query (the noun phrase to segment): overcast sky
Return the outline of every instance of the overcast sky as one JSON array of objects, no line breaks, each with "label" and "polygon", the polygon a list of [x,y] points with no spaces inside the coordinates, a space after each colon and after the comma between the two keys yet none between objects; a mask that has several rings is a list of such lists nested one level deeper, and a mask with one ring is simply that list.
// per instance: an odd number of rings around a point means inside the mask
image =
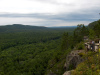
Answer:
[{"label": "overcast sky", "polygon": [[99,19],[100,19],[100,14],[99,16],[100,10],[100,0],[0,0],[0,25],[13,24],[21,24],[30,25],[45,26],[49,27],[54,26],[74,26],[79,24],[83,24],[88,25],[90,22],[95,21]]}]

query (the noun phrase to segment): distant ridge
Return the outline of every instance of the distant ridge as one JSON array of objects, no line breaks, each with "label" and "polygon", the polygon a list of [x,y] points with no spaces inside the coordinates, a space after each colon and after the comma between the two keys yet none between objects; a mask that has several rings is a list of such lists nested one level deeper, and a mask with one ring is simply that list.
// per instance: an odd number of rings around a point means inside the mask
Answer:
[{"label": "distant ridge", "polygon": [[39,26],[32,26],[28,25],[16,24],[12,24],[14,25],[10,25],[0,26],[0,32],[19,32],[23,31],[36,30],[40,30],[43,29],[41,30],[45,29],[49,29],[47,27]]},{"label": "distant ridge", "polygon": [[20,32],[33,31],[43,31],[56,30],[70,30],[70,29],[74,30],[77,26],[62,26],[56,27],[52,27],[38,26],[33,25],[35,26],[28,25],[18,24],[14,24],[10,25],[0,26],[0,32],[6,32],[7,33],[12,32],[10,33],[15,32]]},{"label": "distant ridge", "polygon": [[33,28],[47,28],[43,26],[37,26],[33,25],[35,26],[28,25],[18,24],[14,24],[12,25],[7,25],[5,26],[16,27],[21,27],[28,28],[26,27],[30,28],[28,27]]}]

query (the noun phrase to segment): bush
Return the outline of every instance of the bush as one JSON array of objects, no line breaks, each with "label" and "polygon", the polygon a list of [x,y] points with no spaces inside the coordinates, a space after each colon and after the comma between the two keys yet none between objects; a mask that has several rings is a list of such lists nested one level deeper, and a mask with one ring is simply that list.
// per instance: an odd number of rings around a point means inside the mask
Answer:
[{"label": "bush", "polygon": [[77,45],[77,49],[80,50],[84,49],[84,43],[82,42]]},{"label": "bush", "polygon": [[79,53],[78,55],[82,57],[85,56],[85,53]]},{"label": "bush", "polygon": [[[99,53],[89,52],[87,54],[87,60],[79,64],[75,70],[73,71],[71,75],[100,75],[100,63],[99,59],[100,61]],[[79,53],[79,55],[84,56],[84,54],[83,53]]]}]

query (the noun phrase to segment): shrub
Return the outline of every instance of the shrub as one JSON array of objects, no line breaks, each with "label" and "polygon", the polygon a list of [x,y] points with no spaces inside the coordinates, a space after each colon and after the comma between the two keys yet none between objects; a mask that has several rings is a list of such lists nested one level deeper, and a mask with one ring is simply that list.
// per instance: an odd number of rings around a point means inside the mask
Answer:
[{"label": "shrub", "polygon": [[85,56],[85,53],[78,53],[78,55],[82,57]]},{"label": "shrub", "polygon": [[84,49],[84,43],[82,42],[77,45],[77,49],[80,50]]},{"label": "shrub", "polygon": [[[73,71],[71,75],[100,75],[100,64],[99,59],[100,61],[99,53],[92,52],[88,52],[87,55],[87,60],[79,64],[75,70]],[[80,56],[84,56],[84,53],[79,53]]]}]

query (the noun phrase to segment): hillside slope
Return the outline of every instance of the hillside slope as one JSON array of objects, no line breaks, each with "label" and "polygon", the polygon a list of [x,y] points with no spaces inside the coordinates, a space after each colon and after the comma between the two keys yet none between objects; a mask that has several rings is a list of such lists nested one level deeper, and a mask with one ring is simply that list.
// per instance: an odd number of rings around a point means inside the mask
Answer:
[{"label": "hillside slope", "polygon": [[[67,71],[62,75],[100,75],[100,42],[98,48],[96,51],[91,51],[90,49],[88,52],[84,46],[85,50],[84,48],[84,51],[86,52],[78,53],[79,57],[80,55],[82,59],[83,57],[84,61],[77,65],[77,67],[74,67],[74,66],[76,62],[79,63],[79,60],[77,60],[78,59],[80,58],[77,58],[77,59],[73,61],[72,60],[72,65],[71,62],[70,63],[71,65],[72,66],[68,66],[68,63],[67,64],[67,65],[64,65],[68,68],[66,69]],[[96,44],[97,43],[99,43],[97,41],[100,37],[100,32],[99,34],[100,30],[100,20],[93,22],[88,25],[89,32],[88,37],[89,37],[88,41],[86,40],[88,42],[90,42],[94,40]],[[67,58],[66,62],[68,62],[69,60]],[[85,42],[82,44],[84,45]],[[72,69],[67,69],[70,68]],[[68,56],[66,57],[68,58]],[[71,56],[72,58],[72,55]]]}]

